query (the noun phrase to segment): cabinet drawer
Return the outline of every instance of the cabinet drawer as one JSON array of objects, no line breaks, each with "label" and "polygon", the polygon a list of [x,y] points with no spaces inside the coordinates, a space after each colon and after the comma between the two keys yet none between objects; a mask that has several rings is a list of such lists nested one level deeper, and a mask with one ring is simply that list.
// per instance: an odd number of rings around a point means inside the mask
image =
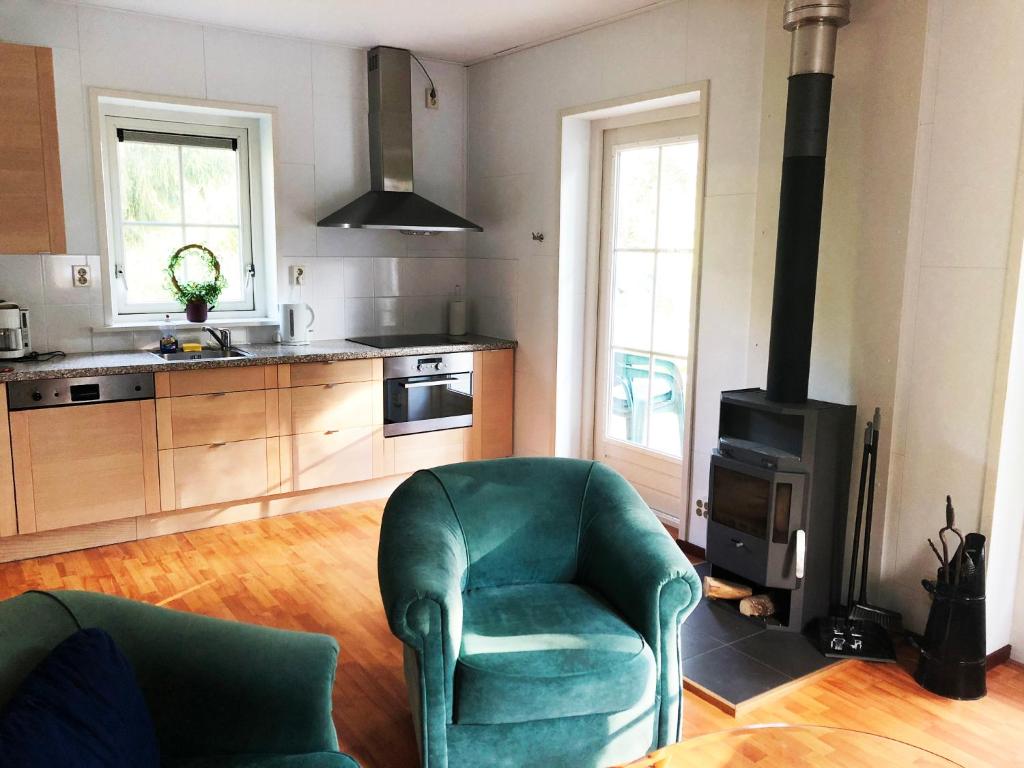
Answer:
[{"label": "cabinet drawer", "polygon": [[350,383],[295,387],[282,391],[282,434],[297,434],[373,426],[376,401],[382,397],[380,383],[367,381]]},{"label": "cabinet drawer", "polygon": [[465,428],[384,438],[384,464],[386,472],[390,474],[399,474],[410,473],[420,469],[464,461],[466,456],[466,445],[471,429]]},{"label": "cabinet drawer", "polygon": [[244,499],[267,495],[269,490],[267,439],[255,439],[237,442],[181,448],[161,452],[162,457],[169,453],[172,459],[173,472],[174,508],[181,509]]},{"label": "cabinet drawer", "polygon": [[180,448],[214,443],[231,442],[267,437],[267,399],[276,397],[277,392],[258,390],[241,392],[219,393],[171,398],[158,403],[159,417],[158,429],[161,448]]},{"label": "cabinet drawer", "polygon": [[290,470],[291,490],[299,491],[370,479],[373,475],[373,427],[361,427],[351,429],[301,434],[282,438],[282,483],[288,488],[287,476]]},{"label": "cabinet drawer", "polygon": [[[245,367],[215,368],[189,371],[175,371],[164,374],[158,373],[157,376],[166,375],[168,379],[168,394],[173,397],[203,394],[257,390],[276,386],[276,371],[270,373],[267,366],[247,366]],[[158,397],[161,389],[158,384]],[[269,383],[268,377],[272,379]]]},{"label": "cabinet drawer", "polygon": [[373,359],[359,359],[357,360],[345,360],[320,363],[289,364],[288,386],[295,387],[324,384],[336,384],[361,381],[370,381],[373,377]]}]

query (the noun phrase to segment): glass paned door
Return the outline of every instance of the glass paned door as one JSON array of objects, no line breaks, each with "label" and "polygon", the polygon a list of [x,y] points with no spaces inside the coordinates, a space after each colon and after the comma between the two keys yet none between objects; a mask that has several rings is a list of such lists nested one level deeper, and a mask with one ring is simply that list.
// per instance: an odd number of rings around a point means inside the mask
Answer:
[{"label": "glass paned door", "polygon": [[696,121],[690,118],[606,131],[604,160],[598,374],[595,452],[630,478],[652,506],[671,515],[681,513],[683,464],[688,461],[691,358],[696,266],[695,245],[701,161]]}]

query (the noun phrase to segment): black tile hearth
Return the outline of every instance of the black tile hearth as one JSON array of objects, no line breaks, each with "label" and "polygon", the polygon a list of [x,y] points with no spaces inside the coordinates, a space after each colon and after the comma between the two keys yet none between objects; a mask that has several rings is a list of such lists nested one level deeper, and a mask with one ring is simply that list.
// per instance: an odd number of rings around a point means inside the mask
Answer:
[{"label": "black tile hearth", "polygon": [[689,633],[706,635],[723,643],[731,643],[764,631],[763,625],[756,621],[743,616],[734,610],[716,605],[710,600],[704,599],[697,607],[684,624],[684,638]]},{"label": "black tile hearth", "polygon": [[794,679],[817,671],[837,661],[823,656],[805,635],[773,631],[766,631],[734,643],[731,647]]},{"label": "black tile hearth", "polygon": [[730,646],[726,645],[686,660],[684,664],[684,676],[728,702],[736,704],[760,695],[789,682],[791,678]]},{"label": "black tile hearth", "polygon": [[[833,664],[837,660],[824,657],[806,635],[765,628],[760,622],[740,615],[734,607],[704,598],[683,625],[682,638],[683,675],[687,680],[697,684],[734,708],[753,698]],[[702,565],[695,568],[701,576]]]}]

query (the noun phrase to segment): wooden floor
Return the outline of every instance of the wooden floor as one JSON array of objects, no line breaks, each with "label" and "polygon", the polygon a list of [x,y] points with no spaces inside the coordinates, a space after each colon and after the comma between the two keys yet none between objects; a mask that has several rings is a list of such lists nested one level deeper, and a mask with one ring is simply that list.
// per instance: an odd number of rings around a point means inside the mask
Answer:
[{"label": "wooden floor", "polygon": [[[335,716],[343,749],[356,757],[365,768],[403,768],[418,764],[402,676],[400,644],[388,632],[377,587],[376,554],[382,504],[367,503],[318,512],[299,514],[0,565],[0,599],[34,588],[67,588],[96,590],[217,617],[334,635],[341,645],[341,659],[334,700]],[[966,766],[1024,766],[1024,667],[1008,663],[989,674],[989,697],[977,702],[951,702],[921,691],[902,667],[857,662],[829,677],[809,684],[736,720],[690,694],[686,694],[685,735],[690,736],[753,723],[804,723],[838,726],[884,735],[933,751]]]}]

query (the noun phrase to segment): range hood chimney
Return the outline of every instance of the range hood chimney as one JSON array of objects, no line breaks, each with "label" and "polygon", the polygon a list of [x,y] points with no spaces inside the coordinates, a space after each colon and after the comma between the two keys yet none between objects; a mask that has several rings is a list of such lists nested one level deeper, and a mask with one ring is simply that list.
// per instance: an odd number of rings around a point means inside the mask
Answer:
[{"label": "range hood chimney", "polygon": [[481,227],[416,194],[413,190],[412,114],[411,105],[411,55],[409,50],[378,46],[367,52],[368,74],[369,127],[371,190],[318,222],[318,226],[331,227],[399,230],[413,234],[428,234],[451,231],[482,231]]},{"label": "range hood chimney", "polygon": [[779,403],[802,403],[807,401],[828,126],[837,32],[850,21],[850,0],[786,0],[783,27],[792,33],[790,72],[789,77],[769,358],[766,390],[768,399]]}]

